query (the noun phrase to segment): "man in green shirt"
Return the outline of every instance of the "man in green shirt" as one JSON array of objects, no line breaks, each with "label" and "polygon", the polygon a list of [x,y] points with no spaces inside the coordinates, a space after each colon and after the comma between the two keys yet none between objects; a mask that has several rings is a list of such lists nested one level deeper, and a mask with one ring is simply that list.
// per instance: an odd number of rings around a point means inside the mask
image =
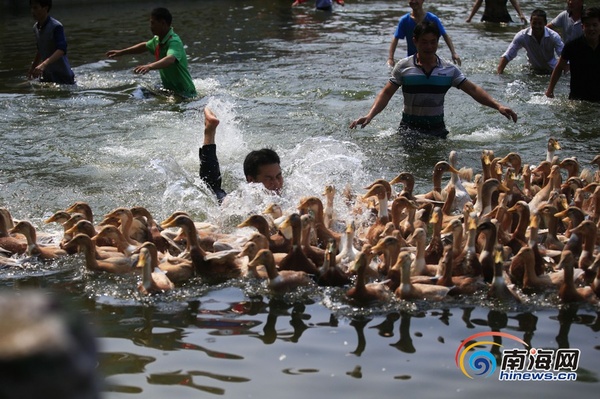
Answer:
[{"label": "man in green shirt", "polygon": [[105,54],[110,58],[128,54],[138,54],[148,51],[155,55],[155,61],[144,65],[140,65],[134,68],[134,72],[138,74],[145,74],[152,70],[159,70],[159,71],[164,88],[172,91],[176,94],[188,98],[196,97],[197,93],[188,68],[188,64],[186,54],[181,40],[171,27],[172,17],[169,11],[165,8],[157,8],[151,11],[150,26],[151,31],[155,36],[147,42],[142,42],[130,47],[119,50],[110,50]]}]

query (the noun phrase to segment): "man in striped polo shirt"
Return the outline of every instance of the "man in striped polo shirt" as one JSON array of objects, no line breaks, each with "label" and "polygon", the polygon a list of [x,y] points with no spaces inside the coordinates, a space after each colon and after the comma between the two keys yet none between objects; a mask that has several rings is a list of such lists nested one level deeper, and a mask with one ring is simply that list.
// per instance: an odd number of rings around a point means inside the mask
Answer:
[{"label": "man in striped polo shirt", "polygon": [[424,20],[415,27],[413,40],[417,48],[417,53],[398,62],[392,72],[392,77],[378,95],[368,114],[352,122],[349,128],[354,128],[359,125],[365,127],[380,112],[385,108],[396,91],[402,86],[404,101],[404,107],[399,130],[404,133],[414,134],[415,133],[444,138],[448,135],[444,121],[444,100],[446,92],[452,87],[459,88],[468,94],[479,103],[495,109],[507,118],[517,122],[517,115],[513,110],[499,103],[488,94],[483,88],[468,80],[456,66],[440,58],[436,55],[440,34],[437,26],[429,21]]}]

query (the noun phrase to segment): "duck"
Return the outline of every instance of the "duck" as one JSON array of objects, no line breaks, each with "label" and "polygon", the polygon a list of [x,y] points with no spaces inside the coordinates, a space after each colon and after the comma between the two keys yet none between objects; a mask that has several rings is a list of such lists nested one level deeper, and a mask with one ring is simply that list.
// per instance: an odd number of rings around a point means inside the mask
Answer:
[{"label": "duck", "polygon": [[544,185],[540,191],[535,194],[533,198],[529,201],[528,205],[531,212],[536,212],[540,205],[548,200],[552,191],[555,190],[560,190],[561,184],[561,177],[558,165],[553,165],[548,176],[548,182]]},{"label": "duck", "polygon": [[142,275],[142,280],[138,286],[138,291],[143,295],[150,295],[169,291],[175,288],[174,283],[169,278],[165,272],[158,268],[153,268],[151,255],[147,247],[142,247],[139,254],[137,266],[139,268],[143,268]]},{"label": "duck", "polygon": [[359,251],[354,245],[355,237],[355,233],[356,229],[354,220],[348,220],[346,223],[346,227],[344,239],[342,241],[342,246],[339,252],[336,256],[336,263],[341,265],[342,267],[347,268],[348,264],[349,264],[355,260],[357,256]]},{"label": "duck", "polygon": [[522,299],[512,288],[508,287],[503,271],[503,266],[504,262],[503,253],[501,248],[495,248],[493,256],[494,261],[493,270],[494,274],[487,295],[491,299],[498,299],[504,301],[513,301],[517,303],[521,303]]},{"label": "duck", "polygon": [[558,232],[557,227],[559,220],[555,215],[558,213],[558,209],[554,205],[545,203],[541,205],[538,209],[538,213],[542,218],[547,230],[542,239],[541,244],[546,248],[552,250],[557,250],[561,251],[564,247],[564,243],[558,238]]},{"label": "duck", "polygon": [[439,261],[443,253],[443,246],[441,235],[443,219],[441,207],[434,207],[433,213],[429,222],[432,227],[432,232],[430,240],[425,249],[425,262],[428,264],[437,264]]},{"label": "duck", "polygon": [[9,256],[16,254],[21,255],[26,253],[28,247],[26,237],[18,238],[9,234],[9,228],[6,224],[6,221],[4,217],[0,215],[0,249],[4,252]]},{"label": "duck", "polygon": [[393,269],[395,270],[399,270],[401,283],[395,292],[396,297],[403,300],[418,300],[439,301],[443,299],[447,296],[451,289],[448,287],[440,285],[430,284],[413,283],[411,280],[411,272],[412,262],[410,252],[406,251],[402,251],[398,256],[397,262]]},{"label": "duck", "polygon": [[[449,211],[450,213],[461,212],[465,204],[473,200],[470,193],[465,186],[460,176],[462,171],[463,176],[466,171],[460,169],[458,173],[451,172],[451,177],[450,181],[446,187],[446,192],[450,185],[452,185],[455,191],[453,200]],[[457,167],[457,162],[458,154],[456,150],[452,150],[449,155],[449,163],[456,171]],[[469,173],[472,174],[472,171]]]},{"label": "duck", "polygon": [[65,209],[65,213],[66,212],[70,214],[77,213],[84,215],[85,219],[94,224],[94,218],[92,209],[88,202],[81,201],[77,201]]},{"label": "duck", "polygon": [[239,250],[222,251],[214,253],[205,252],[200,246],[197,231],[194,221],[188,215],[180,215],[171,220],[162,222],[160,226],[164,229],[173,227],[180,228],[182,233],[185,237],[186,243],[186,248],[178,257],[185,258],[191,260],[195,270],[195,274],[216,283],[224,281],[228,279],[241,277],[242,273],[242,261],[237,257]]},{"label": "duck", "polygon": [[356,274],[355,285],[346,291],[346,296],[351,304],[361,306],[370,306],[379,303],[384,303],[389,300],[391,293],[385,283],[381,282],[366,283],[367,278],[366,273],[370,263],[374,255],[371,251],[371,245],[366,243],[358,256],[352,267],[351,272]]},{"label": "duck", "polygon": [[28,221],[22,220],[17,223],[8,232],[8,234],[12,234],[19,233],[25,236],[27,243],[27,248],[25,252],[28,256],[35,256],[42,260],[55,260],[65,256],[68,254],[66,250],[54,245],[40,246],[37,241],[36,228]]},{"label": "duck", "polygon": [[479,185],[479,190],[476,201],[474,205],[474,208],[479,218],[491,212],[493,208],[497,205],[492,202],[492,197],[495,192],[507,192],[508,188],[501,183],[498,179],[493,178],[489,178]]},{"label": "duck", "polygon": [[401,246],[398,238],[392,235],[388,235],[388,236],[381,238],[377,244],[371,248],[372,252],[377,255],[383,255],[383,262],[379,263],[378,269],[381,274],[386,275],[389,273],[390,268],[394,265],[401,250]]},{"label": "duck", "polygon": [[266,270],[263,265],[256,267],[249,267],[249,263],[255,258],[259,250],[264,249],[268,249],[268,245],[266,248],[261,248],[253,241],[248,241],[244,244],[240,253],[238,254],[238,258],[248,258],[243,267],[243,277],[248,278],[267,279],[268,277]]},{"label": "duck", "polygon": [[408,242],[412,244],[416,247],[415,257],[411,265],[410,272],[412,276],[417,276],[421,275],[432,276],[436,275],[437,271],[437,264],[428,264],[425,259],[425,255],[426,233],[423,228],[417,228],[411,237]]},{"label": "duck", "polygon": [[128,244],[138,247],[145,241],[147,236],[145,228],[142,230],[137,222],[134,228],[134,218],[130,209],[124,207],[120,207],[113,210],[104,216],[106,220],[112,217],[117,217],[120,221],[119,229],[123,235]]},{"label": "duck", "polygon": [[237,226],[238,228],[249,227],[253,227],[261,234],[267,238],[269,242],[269,248],[272,252],[279,253],[288,253],[292,246],[292,241],[280,233],[272,234],[271,236],[268,222],[264,216],[256,214],[250,216]]},{"label": "duck", "polygon": [[433,174],[433,189],[429,192],[424,194],[416,195],[417,200],[430,200],[442,202],[446,199],[442,196],[442,178],[444,173],[449,172],[458,174],[460,172],[451,165],[446,161],[440,161],[434,165]]},{"label": "duck", "polygon": [[325,196],[326,201],[324,207],[324,225],[328,228],[332,228],[332,224],[334,220],[334,199],[336,192],[336,188],[332,185],[327,185],[324,190],[322,195]]},{"label": "duck", "polygon": [[176,251],[180,249],[177,247],[173,248],[170,240],[169,240],[161,234],[161,230],[149,210],[141,205],[130,208],[132,216],[136,219],[142,219],[147,227],[148,231],[148,237],[146,237],[146,241],[151,241],[156,246],[157,250],[164,253],[165,252],[174,250]]},{"label": "duck", "polygon": [[88,270],[92,271],[113,273],[116,274],[125,274],[135,271],[136,266],[136,262],[133,258],[127,257],[115,257],[104,259],[98,259],[96,252],[96,247],[91,238],[84,234],[76,234],[70,241],[65,244],[65,248],[77,248],[79,252],[83,252],[85,257],[85,265]]},{"label": "duck", "polygon": [[263,210],[262,214],[266,216],[270,229],[270,234],[276,234],[279,229],[279,225],[284,221],[286,217],[283,213],[283,211],[280,205],[276,203],[271,203]]},{"label": "duck", "polygon": [[[314,246],[310,244],[311,233],[313,229],[314,221],[314,217],[312,213],[308,213],[301,216],[301,246],[304,253],[315,265],[323,264],[326,258],[326,250]],[[278,264],[280,262],[275,262]]]},{"label": "duck", "polygon": [[579,163],[576,158],[572,157],[570,158],[565,158],[558,163],[559,168],[563,169],[567,171],[567,179],[574,177],[579,177],[580,166]]},{"label": "duck", "polygon": [[494,252],[497,241],[497,226],[490,220],[484,220],[478,224],[476,232],[477,235],[483,233],[485,237],[485,243],[478,257],[481,268],[484,281],[489,282],[493,281],[495,264]]},{"label": "duck", "polygon": [[328,245],[327,250],[327,255],[319,271],[317,282],[318,285],[323,286],[327,286],[338,287],[345,286],[351,282],[350,278],[336,263],[336,256],[337,250],[335,246],[335,241],[331,240]]},{"label": "duck", "polygon": [[462,275],[453,275],[454,253],[452,245],[446,245],[444,248],[444,252],[439,264],[439,269],[438,273],[440,276],[437,280],[436,285],[451,288],[447,295],[472,295],[478,291],[484,290],[487,286],[486,284],[480,276],[475,277]]},{"label": "duck", "polygon": [[[187,282],[195,276],[195,271],[191,260],[172,256],[160,253],[153,242],[147,241],[140,246],[136,252],[139,253],[144,249],[148,251],[151,259],[151,270],[160,269],[161,272],[166,274],[170,281],[175,284],[179,284]],[[138,262],[138,268],[140,265]]]},{"label": "duck", "polygon": [[127,241],[121,230],[119,230],[116,226],[110,225],[105,225],[100,228],[96,235],[92,237],[92,240],[96,245],[101,246],[98,242],[101,240],[105,242],[107,241],[111,242],[114,246],[117,252],[121,253],[125,256],[130,256],[137,251],[141,244],[134,245]]},{"label": "duck", "polygon": [[[99,259],[103,259],[120,256],[120,257],[127,256],[124,252],[119,251],[117,247],[112,245],[113,243],[112,239],[107,236],[103,237],[97,238],[97,232],[91,222],[86,219],[81,219],[73,226],[65,231],[65,237],[69,237],[71,238],[78,234],[84,234],[90,237],[96,246],[96,254]],[[61,247],[64,248],[66,244],[70,239],[65,241],[64,237],[61,243]],[[70,254],[78,252],[76,247],[71,247]],[[108,241],[111,245],[108,246],[99,244],[99,242],[104,243]],[[113,225],[112,228],[116,229]]]},{"label": "duck", "polygon": [[312,212],[314,216],[314,226],[317,237],[317,247],[325,248],[330,239],[334,239],[338,248],[340,247],[341,234],[334,231],[326,227],[324,221],[324,213],[322,201],[318,197],[312,196],[303,199],[300,203],[297,208],[301,215],[302,214]]},{"label": "duck", "polygon": [[380,184],[375,184],[364,194],[364,198],[368,198],[372,196],[376,196],[378,200],[378,215],[376,221],[368,229],[365,238],[372,245],[376,245],[387,224],[390,220],[388,210],[388,200],[386,187]]},{"label": "duck", "polygon": [[412,201],[417,200],[413,193],[415,184],[415,179],[413,174],[409,172],[401,172],[394,178],[389,182],[390,185],[401,184],[403,185],[403,189],[401,191],[398,195],[398,197],[404,197]]},{"label": "duck", "polygon": [[292,212],[280,226],[282,228],[291,228],[292,232],[292,245],[290,250],[287,255],[278,264],[280,270],[285,270],[302,271],[311,275],[317,276],[319,272],[313,261],[307,257],[302,248],[301,241],[301,215]]},{"label": "duck", "polygon": [[594,262],[590,268],[591,271],[595,273],[595,276],[591,284],[591,285],[596,296],[600,298],[600,252],[596,257]]},{"label": "duck", "polygon": [[562,284],[559,289],[558,295],[563,303],[584,302],[588,302],[594,304],[598,302],[598,298],[595,294],[591,286],[575,287],[573,271],[576,261],[571,251],[567,250],[563,250],[558,267],[564,270],[564,279]]},{"label": "duck", "polygon": [[579,256],[578,267],[586,272],[593,263],[595,259],[595,253],[596,239],[598,228],[592,220],[588,219],[583,221],[573,229],[571,229],[571,233],[577,235],[581,238],[583,243],[582,250]]},{"label": "duck", "polygon": [[391,216],[393,225],[400,233],[403,238],[410,236],[414,232],[415,226],[415,218],[418,205],[415,201],[409,199],[403,196],[399,196],[392,201],[391,210]]},{"label": "duck", "polygon": [[546,159],[544,159],[548,162],[552,162],[554,158],[555,154],[556,151],[562,149],[557,139],[550,137],[548,140],[547,144]]},{"label": "duck", "polygon": [[266,269],[268,278],[267,286],[270,291],[275,294],[283,294],[295,290],[299,287],[308,286],[312,284],[312,278],[306,273],[302,271],[282,270],[278,271],[275,262],[272,252],[268,249],[260,249],[254,259],[248,264],[248,268],[256,268],[262,265]]},{"label": "duck", "polygon": [[518,218],[518,222],[516,227],[513,231],[508,242],[503,244],[511,248],[513,254],[515,254],[524,246],[528,246],[528,241],[526,235],[527,229],[530,223],[531,215],[530,209],[526,201],[520,200],[510,208],[506,210],[508,213],[517,214]]}]

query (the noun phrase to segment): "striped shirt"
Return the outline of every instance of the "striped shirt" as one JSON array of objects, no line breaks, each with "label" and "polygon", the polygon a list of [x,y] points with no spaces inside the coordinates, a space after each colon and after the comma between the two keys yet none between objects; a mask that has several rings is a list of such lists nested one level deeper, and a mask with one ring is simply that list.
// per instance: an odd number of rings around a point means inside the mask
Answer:
[{"label": "striped shirt", "polygon": [[402,87],[404,103],[402,123],[418,129],[435,129],[444,128],[444,100],[446,92],[452,87],[458,87],[466,78],[458,68],[451,63],[436,56],[438,61],[437,65],[428,75],[417,63],[417,54],[398,61],[392,72],[390,82]]}]

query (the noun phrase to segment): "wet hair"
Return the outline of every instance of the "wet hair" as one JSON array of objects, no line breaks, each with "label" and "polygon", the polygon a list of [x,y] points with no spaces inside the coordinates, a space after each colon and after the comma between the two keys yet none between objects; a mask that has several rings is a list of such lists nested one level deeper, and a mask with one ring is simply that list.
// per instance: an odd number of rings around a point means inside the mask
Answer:
[{"label": "wet hair", "polygon": [[439,29],[436,24],[426,19],[421,22],[417,24],[414,30],[413,35],[414,39],[417,40],[422,36],[429,33],[433,33],[438,39],[441,35]]},{"label": "wet hair", "polygon": [[251,151],[246,157],[243,164],[244,173],[246,177],[256,178],[259,172],[260,167],[265,165],[276,164],[280,164],[280,159],[278,155],[274,150],[267,148],[263,148],[263,149]]},{"label": "wet hair", "polygon": [[544,22],[546,25],[547,21],[547,16],[546,12],[540,9],[536,9],[532,12],[531,16],[531,20],[534,17],[540,17],[544,19]]},{"label": "wet hair", "polygon": [[48,7],[48,12],[52,7],[52,0],[30,0],[29,2],[30,6],[34,4],[39,4],[41,8],[45,7]]},{"label": "wet hair", "polygon": [[151,15],[154,19],[160,21],[164,21],[170,26],[172,22],[172,16],[168,9],[161,7],[152,10]]},{"label": "wet hair", "polygon": [[600,7],[589,7],[584,10],[582,15],[581,18],[582,23],[584,23],[589,19],[596,18],[600,20]]}]

